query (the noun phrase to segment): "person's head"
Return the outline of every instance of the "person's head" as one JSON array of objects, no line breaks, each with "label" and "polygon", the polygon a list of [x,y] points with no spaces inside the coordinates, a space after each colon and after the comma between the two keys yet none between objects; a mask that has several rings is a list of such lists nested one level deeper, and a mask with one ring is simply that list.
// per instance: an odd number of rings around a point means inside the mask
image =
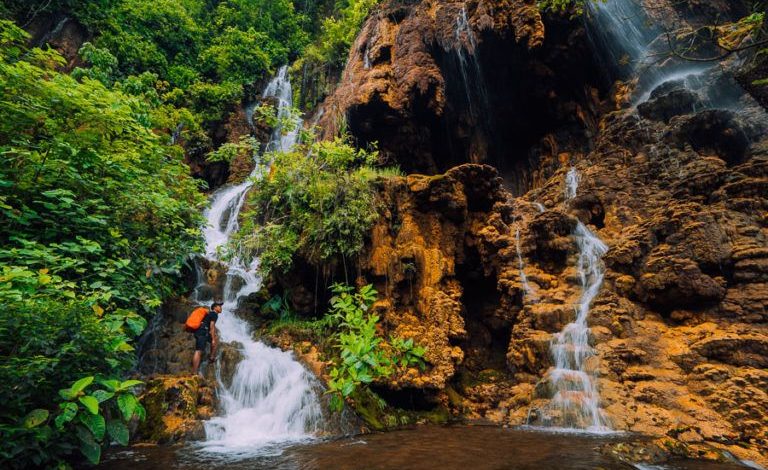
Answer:
[{"label": "person's head", "polygon": [[223,304],[222,302],[214,302],[211,307],[211,311],[212,310],[217,313],[221,313]]}]

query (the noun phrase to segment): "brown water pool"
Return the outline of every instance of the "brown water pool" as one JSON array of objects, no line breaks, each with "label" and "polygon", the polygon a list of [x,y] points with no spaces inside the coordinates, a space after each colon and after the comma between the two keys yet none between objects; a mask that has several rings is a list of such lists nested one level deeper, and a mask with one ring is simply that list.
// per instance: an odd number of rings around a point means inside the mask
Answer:
[{"label": "brown water pool", "polygon": [[529,470],[556,469],[560,470],[615,469],[726,470],[748,468],[737,463],[714,463],[701,461],[679,460],[659,466],[636,466],[621,462],[601,452],[600,448],[612,442],[633,441],[628,435],[593,436],[580,434],[550,433],[518,429],[508,429],[486,426],[425,426],[412,429],[333,440],[324,440],[272,447],[255,452],[238,453],[230,452],[210,452],[193,445],[169,447],[136,447],[112,452],[106,456],[102,468],[121,470],[134,469],[156,469],[161,470],[215,468],[238,469],[313,470],[452,470]]}]

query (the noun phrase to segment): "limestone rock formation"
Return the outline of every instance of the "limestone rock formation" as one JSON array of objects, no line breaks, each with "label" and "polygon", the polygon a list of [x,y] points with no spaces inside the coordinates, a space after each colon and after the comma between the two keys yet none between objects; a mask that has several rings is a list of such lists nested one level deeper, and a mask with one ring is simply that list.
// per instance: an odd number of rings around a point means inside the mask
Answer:
[{"label": "limestone rock formation", "polygon": [[[435,174],[460,163],[491,163],[516,175],[516,185],[523,187],[533,180],[547,177],[549,165],[538,164],[534,175],[526,160],[556,160],[564,129],[569,129],[567,141],[583,143],[590,131],[583,130],[594,124],[594,99],[585,83],[596,83],[599,79],[589,71],[592,60],[584,30],[560,19],[549,21],[545,40],[545,24],[534,2],[525,0],[456,0],[452,1],[384,2],[368,20],[353,45],[339,86],[322,106],[321,128],[326,136],[335,135],[343,121],[361,144],[377,142],[383,157],[408,172]],[[543,151],[529,154],[527,147],[540,145]],[[506,158],[509,153],[515,153],[514,158]]]},{"label": "limestone rock formation", "polygon": [[[480,128],[467,102],[479,97],[474,89],[466,100],[450,88],[462,79],[441,61],[458,51],[486,65],[483,47],[499,46],[497,35],[510,35],[520,42],[517,53],[536,65],[522,73],[540,80],[539,69],[552,65],[545,56],[557,49],[542,32],[547,20],[529,12],[524,2],[508,2],[488,16],[482,2],[386,2],[380,14],[370,19],[354,46],[340,88],[325,104],[325,130],[335,132],[334,120],[345,115],[355,136],[363,142],[379,139],[385,156],[411,170],[417,169],[435,176],[414,175],[381,183],[386,210],[361,260],[361,282],[373,282],[384,297],[377,305],[385,333],[413,337],[426,346],[430,369],[394,378],[384,389],[418,391],[458,416],[522,425],[540,397],[541,379],[552,364],[550,345],[554,334],[574,318],[573,305],[581,294],[576,267],[577,244],[572,234],[578,219],[592,228],[610,248],[604,259],[607,278],[590,312],[591,342],[599,359],[590,365],[598,374],[603,409],[615,429],[650,434],[685,455],[717,458],[719,449],[765,464],[768,445],[766,369],[768,273],[768,142],[763,111],[747,96],[732,109],[702,109],[702,96],[674,83],[663,84],[641,105],[597,116],[611,107],[597,101],[598,85],[582,80],[586,93],[556,102],[578,119],[579,132],[561,126],[540,141],[525,144],[539,159],[521,158],[518,148],[508,147],[498,154],[528,175],[520,185],[502,164],[503,185],[491,167],[453,164],[486,161],[491,142],[485,134],[466,137],[461,158],[434,141],[434,128],[452,122],[443,116],[459,110],[465,126],[447,127],[455,135]],[[576,198],[564,204],[564,176],[571,164],[579,170],[582,179]],[[467,34],[456,20],[463,10],[477,42],[473,51],[466,47]],[[527,292],[521,280],[521,263],[531,290]],[[499,21],[500,10],[516,21]],[[564,35],[555,23],[552,33]],[[579,145],[586,135],[592,144]],[[578,39],[578,27],[569,34]]]},{"label": "limestone rock formation", "polygon": [[204,435],[202,420],[210,418],[214,411],[214,389],[208,385],[204,378],[193,376],[173,375],[175,376],[158,376],[148,381],[145,390],[139,398],[147,411],[147,419],[139,424],[137,432],[137,441],[142,441],[165,444],[181,441],[201,439]]}]

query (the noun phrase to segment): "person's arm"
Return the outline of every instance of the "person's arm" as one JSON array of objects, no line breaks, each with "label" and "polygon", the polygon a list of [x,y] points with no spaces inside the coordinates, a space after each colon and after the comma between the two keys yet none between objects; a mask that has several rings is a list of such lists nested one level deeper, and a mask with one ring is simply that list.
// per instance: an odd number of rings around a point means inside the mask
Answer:
[{"label": "person's arm", "polygon": [[218,343],[217,333],[215,325],[215,321],[210,322],[211,345],[210,358],[212,361],[215,357]]}]

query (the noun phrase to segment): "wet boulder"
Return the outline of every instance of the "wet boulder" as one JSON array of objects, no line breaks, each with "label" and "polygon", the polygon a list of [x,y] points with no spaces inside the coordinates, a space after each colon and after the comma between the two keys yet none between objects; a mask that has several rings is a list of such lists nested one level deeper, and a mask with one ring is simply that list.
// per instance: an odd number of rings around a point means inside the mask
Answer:
[{"label": "wet boulder", "polygon": [[659,121],[669,122],[672,117],[692,113],[696,107],[700,104],[700,98],[696,93],[683,87],[674,87],[674,81],[672,85],[662,84],[653,91],[649,100],[639,105],[637,109],[640,115],[644,118]]},{"label": "wet boulder", "polygon": [[725,161],[728,166],[736,165],[744,161],[750,144],[750,139],[742,123],[732,111],[716,109],[711,109],[700,112],[685,119],[673,126],[668,137],[672,142],[681,146],[688,144],[698,153],[703,155],[716,156]]}]

